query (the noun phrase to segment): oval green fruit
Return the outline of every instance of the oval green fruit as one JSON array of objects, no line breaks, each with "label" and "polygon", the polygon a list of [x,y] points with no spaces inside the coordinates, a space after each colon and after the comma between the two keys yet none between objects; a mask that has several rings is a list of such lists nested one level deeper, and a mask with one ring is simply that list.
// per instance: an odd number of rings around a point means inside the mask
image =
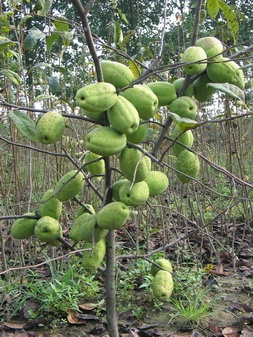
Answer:
[{"label": "oval green fruit", "polygon": [[92,243],[94,238],[94,242],[97,242],[106,237],[108,230],[100,228],[97,224],[97,215],[95,214],[83,214],[75,220],[73,225],[77,226],[77,223],[79,223],[80,229],[79,233],[80,235],[79,237],[80,241],[84,240],[84,241]]},{"label": "oval green fruit", "polygon": [[132,143],[135,144],[140,144],[142,142],[146,140],[148,133],[148,128],[146,124],[140,124],[137,129],[136,131],[131,134],[126,134],[127,140],[127,141]]},{"label": "oval green fruit", "polygon": [[170,297],[173,291],[174,285],[173,279],[171,273],[167,272],[169,271],[160,270],[155,275],[151,285],[153,292],[155,298],[161,302],[169,300]]},{"label": "oval green fruit", "polygon": [[145,179],[144,181],[147,183],[149,190],[149,196],[156,196],[161,194],[168,188],[169,182],[167,175],[164,173],[159,171],[151,170],[148,175]]},{"label": "oval green fruit", "polygon": [[87,168],[91,175],[103,175],[105,171],[105,163],[102,157],[101,156],[91,152],[88,152],[85,156],[85,163]]},{"label": "oval green fruit", "polygon": [[120,201],[119,192],[119,191],[121,187],[125,182],[130,181],[127,179],[121,179],[113,183],[111,187],[112,191],[112,197],[114,201]]},{"label": "oval green fruit", "polygon": [[[80,214],[73,223],[70,229],[69,234],[69,238],[75,242],[76,243],[80,241],[81,241],[80,234],[80,228],[83,222],[83,219],[91,213],[84,212],[86,213],[84,213]],[[78,218],[83,217],[80,219]]]},{"label": "oval green fruit", "polygon": [[[34,229],[36,225],[37,221],[37,219],[22,218],[18,218],[20,219],[15,220],[12,225],[11,228],[11,234],[14,238],[19,239],[26,239],[34,235]],[[23,214],[26,216],[35,216],[35,213],[30,212]]]},{"label": "oval green fruit", "polygon": [[169,108],[171,112],[178,114],[181,118],[188,118],[194,120],[196,116],[198,108],[197,104],[196,103],[191,97],[185,96],[181,96],[176,99],[171,103]]},{"label": "oval green fruit", "polygon": [[57,219],[60,217],[62,210],[62,202],[54,196],[54,191],[55,190],[51,189],[47,191],[46,191],[44,195],[42,196],[41,203],[38,209],[38,212],[41,217],[45,216],[49,216],[54,218]]},{"label": "oval green fruit", "polygon": [[[171,262],[167,259],[163,258],[159,258],[154,261],[158,266],[157,266],[154,264],[151,265],[151,269],[150,271],[153,277],[154,276],[155,276],[158,271],[163,270],[167,271],[168,272],[172,273],[172,267]],[[157,267],[160,266],[161,268]]]},{"label": "oval green fruit", "polygon": [[[177,79],[173,82],[173,84],[175,88],[177,93],[178,93],[183,85],[183,84],[185,80],[185,78],[183,77],[181,77]],[[192,97],[194,93],[193,84],[191,83],[185,90],[183,94],[183,96],[185,96]]]},{"label": "oval green fruit", "polygon": [[171,136],[170,138],[174,141],[176,138],[177,140],[177,142],[184,144],[182,145],[179,144],[179,143],[175,143],[172,147],[173,154],[177,157],[178,157],[180,153],[186,149],[184,146],[182,146],[184,145],[187,146],[189,148],[191,148],[193,144],[194,138],[192,131],[190,130],[185,131],[182,135],[178,137],[179,131],[178,133],[178,128],[176,125],[172,131]]},{"label": "oval green fruit", "polygon": [[164,106],[168,105],[174,100],[177,98],[176,90],[174,85],[168,82],[162,81],[157,81],[155,82],[149,83],[147,84],[148,86],[158,98],[158,105],[160,106]]},{"label": "oval green fruit", "polygon": [[40,118],[39,119],[36,124],[36,131],[37,139],[40,143],[45,144],[51,144],[61,139],[62,135],[64,134],[65,128],[65,118],[57,111],[50,111],[46,113]]},{"label": "oval green fruit", "polygon": [[54,190],[55,197],[62,202],[69,200],[77,195],[82,189],[84,185],[84,177],[83,173],[77,170],[72,170],[65,174],[56,184]]},{"label": "oval green fruit", "polygon": [[123,202],[115,201],[106,205],[102,208],[100,210],[97,214],[97,223],[100,228],[110,230],[117,229],[123,226],[129,217],[129,207],[125,204]]},{"label": "oval green fruit", "polygon": [[130,85],[134,80],[134,76],[131,70],[125,65],[121,63],[114,61],[107,60],[103,60],[102,62],[101,60],[101,64],[104,80],[104,81],[113,84],[118,90],[118,88],[122,88]]},{"label": "oval green fruit", "polygon": [[136,207],[145,204],[149,196],[149,189],[147,183],[144,181],[132,184],[133,183],[128,180],[120,187],[119,192],[119,196],[121,201],[127,205],[130,206]]},{"label": "oval green fruit", "polygon": [[155,116],[158,106],[158,99],[157,97],[147,85],[139,84],[137,84],[132,87],[120,92],[120,94],[128,100],[134,105],[138,112],[140,118],[144,120],[147,120]]},{"label": "oval green fruit", "polygon": [[107,113],[108,119],[112,127],[117,131],[121,133],[130,134],[131,134],[136,131],[139,125],[139,116],[138,112],[135,107],[132,103],[122,96],[119,95],[115,104],[109,109]]},{"label": "oval green fruit", "polygon": [[125,134],[120,133],[112,128],[107,126],[100,126],[97,127],[87,134],[86,139],[86,143],[88,150],[98,155],[105,156],[109,156],[117,154],[122,151],[126,147],[127,139]]},{"label": "oval green fruit", "polygon": [[176,172],[177,177],[181,182],[186,183],[190,182],[193,178],[197,178],[200,168],[200,163],[199,159],[197,155],[187,150],[185,150],[181,152],[177,158],[175,165],[175,169],[176,168],[178,172]]},{"label": "oval green fruit", "polygon": [[121,171],[126,178],[131,181],[138,182],[143,181],[147,176],[150,171],[151,167],[151,159],[142,153],[140,150],[133,148],[126,147],[121,153],[119,158],[119,162]]},{"label": "oval green fruit", "polygon": [[91,214],[95,214],[95,211],[92,205],[90,204],[84,204],[85,207],[81,206],[80,206],[78,210],[77,209],[76,217],[78,217],[83,214],[86,213]]},{"label": "oval green fruit", "polygon": [[94,244],[86,242],[83,246],[82,248],[85,249],[92,249],[83,252],[82,260],[82,264],[85,269],[88,270],[94,271],[95,270],[99,267],[103,260],[105,256],[106,252],[106,241],[107,240],[103,239]]},{"label": "oval green fruit", "polygon": [[53,243],[58,237],[62,237],[62,228],[60,224],[57,220],[53,218],[48,216],[44,216],[38,220],[34,229],[34,233],[37,238],[42,241],[48,243]]},{"label": "oval green fruit", "polygon": [[204,37],[196,40],[196,46],[203,48],[206,54],[208,59],[210,59],[217,56],[217,55],[222,53],[223,51],[223,46],[221,42],[221,41],[216,38],[211,36],[212,37]]},{"label": "oval green fruit", "polygon": [[211,98],[211,97],[215,92],[216,90],[213,88],[209,86],[207,86],[208,83],[212,83],[211,79],[208,76],[206,72],[202,74],[201,75],[198,79],[193,82],[194,90],[194,96],[196,100],[200,102],[204,102]]},{"label": "oval green fruit", "polygon": [[76,94],[75,99],[77,105],[86,111],[91,112],[100,113],[98,112],[103,112],[109,109],[116,102],[117,98],[116,88],[112,84],[104,82],[98,82],[96,83],[89,84],[79,89]]},{"label": "oval green fruit", "polygon": [[203,48],[196,46],[190,46],[183,53],[181,61],[184,63],[189,63],[182,66],[183,71],[187,74],[190,75],[196,75],[201,73],[206,70],[207,64],[207,56]]}]

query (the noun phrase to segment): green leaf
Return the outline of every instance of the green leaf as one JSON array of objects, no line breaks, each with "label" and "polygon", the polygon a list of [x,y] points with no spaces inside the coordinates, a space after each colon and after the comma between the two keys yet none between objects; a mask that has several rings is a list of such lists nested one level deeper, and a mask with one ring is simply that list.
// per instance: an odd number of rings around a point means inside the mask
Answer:
[{"label": "green leaf", "polygon": [[53,34],[47,37],[46,40],[46,44],[49,51],[53,50],[52,49],[53,44],[56,43],[60,35],[59,33],[53,33]]},{"label": "green leaf", "polygon": [[128,60],[130,69],[131,70],[133,74],[135,79],[137,79],[140,75],[140,69],[139,69],[137,64],[131,60]]},{"label": "green leaf", "polygon": [[128,21],[125,14],[118,8],[117,9],[118,13],[120,17],[122,20],[123,21],[127,24],[128,24]]},{"label": "green leaf", "polygon": [[22,81],[21,80],[20,76],[18,74],[11,70],[7,69],[2,69],[0,72],[1,73],[10,80],[17,85],[20,85]]},{"label": "green leaf", "polygon": [[227,23],[228,27],[234,36],[238,33],[239,29],[239,23],[236,16],[235,12],[231,9],[231,7],[221,0],[219,0],[220,7],[223,13]]},{"label": "green leaf", "polygon": [[51,64],[44,62],[39,62],[35,64],[31,69],[33,69],[38,68],[47,67],[51,68]]},{"label": "green leaf", "polygon": [[26,114],[18,110],[14,111],[10,111],[8,115],[11,120],[12,120],[19,131],[30,140],[34,142],[36,141],[36,129],[35,122]]},{"label": "green leaf", "polygon": [[177,114],[170,112],[168,114],[171,118],[178,128],[179,132],[181,132],[186,129],[191,129],[197,126],[198,124],[198,122],[194,120],[187,118],[182,118]]},{"label": "green leaf", "polygon": [[59,81],[58,77],[54,76],[50,76],[52,77],[47,77],[48,82],[49,86],[49,87],[51,94],[59,96],[61,92]]},{"label": "green leaf", "polygon": [[207,83],[207,87],[211,87],[216,89],[225,93],[232,97],[244,102],[245,101],[245,97],[244,93],[240,88],[235,85],[227,83]]},{"label": "green leaf", "polygon": [[114,42],[116,46],[120,45],[122,43],[123,39],[123,33],[119,22],[115,20],[114,21]]},{"label": "green leaf", "polygon": [[32,49],[36,44],[38,40],[43,39],[47,36],[41,31],[38,28],[34,27],[30,29],[28,34],[26,36],[24,40],[24,49],[27,50]]},{"label": "green leaf", "polygon": [[44,100],[51,99],[55,99],[55,97],[51,95],[42,94],[37,96],[36,96],[34,100],[34,102],[42,101]]},{"label": "green leaf", "polygon": [[68,32],[69,30],[69,25],[67,19],[63,17],[59,17],[55,19],[54,24],[57,31],[62,32]]},{"label": "green leaf", "polygon": [[1,36],[0,37],[0,52],[4,51],[4,50],[10,46],[14,46],[12,45],[16,44],[9,39],[5,37]]},{"label": "green leaf", "polygon": [[220,7],[220,1],[218,0],[207,0],[206,3],[206,8],[208,15],[212,18],[210,19],[215,19],[219,11]]}]

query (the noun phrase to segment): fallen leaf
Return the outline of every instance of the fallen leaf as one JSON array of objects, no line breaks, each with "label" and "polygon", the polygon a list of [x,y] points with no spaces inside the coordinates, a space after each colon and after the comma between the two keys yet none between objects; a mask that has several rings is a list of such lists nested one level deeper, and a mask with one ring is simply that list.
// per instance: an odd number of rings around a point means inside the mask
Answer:
[{"label": "fallen leaf", "polygon": [[20,323],[4,322],[3,325],[11,329],[21,330],[22,329],[25,327],[26,322]]},{"label": "fallen leaf", "polygon": [[237,327],[227,327],[222,330],[222,335],[224,335],[224,337],[239,337],[240,335],[240,333],[241,329]]},{"label": "fallen leaf", "polygon": [[81,304],[80,303],[79,308],[85,311],[91,311],[97,308],[97,304],[91,303],[83,303],[85,304]]},{"label": "fallen leaf", "polygon": [[247,327],[248,328],[244,328],[241,332],[241,333],[240,337],[252,337],[253,335],[253,328]]}]

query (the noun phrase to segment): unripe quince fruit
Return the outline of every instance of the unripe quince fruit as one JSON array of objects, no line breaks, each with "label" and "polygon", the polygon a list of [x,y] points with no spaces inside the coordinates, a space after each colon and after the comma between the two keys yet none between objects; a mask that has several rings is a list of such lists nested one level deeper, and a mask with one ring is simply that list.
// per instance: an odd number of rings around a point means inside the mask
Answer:
[{"label": "unripe quince fruit", "polygon": [[[178,93],[182,86],[185,80],[185,78],[181,77],[177,79],[173,82],[173,84],[175,87],[177,93]],[[193,84],[191,83],[185,90],[183,94],[183,96],[187,96],[192,97],[194,93]]]},{"label": "unripe quince fruit", "polygon": [[211,79],[208,76],[206,72],[204,72],[200,77],[193,82],[194,90],[194,96],[196,100],[200,102],[204,102],[208,100],[214,93],[216,90],[213,88],[209,86],[207,86],[208,83],[212,83]]},{"label": "unripe quince fruit", "polygon": [[86,111],[93,112],[103,112],[109,109],[115,103],[117,99],[116,88],[112,84],[104,82],[98,82],[96,83],[89,84],[81,88],[77,91],[75,99],[77,105]]},{"label": "unripe quince fruit", "polygon": [[122,96],[119,95],[115,104],[109,109],[107,113],[108,119],[112,127],[120,133],[131,134],[136,131],[139,125],[139,116],[138,112],[135,107],[132,103]]},{"label": "unripe quince fruit", "polygon": [[[77,217],[73,223],[70,229],[69,234],[69,238],[75,242],[77,242],[81,241],[80,234],[80,228],[83,222],[83,219],[89,215],[91,213],[86,213],[86,212],[77,216]],[[80,218],[82,219],[79,219]]]},{"label": "unripe quince fruit", "polygon": [[104,121],[105,117],[104,118],[105,112],[94,112],[84,111],[85,116],[92,120],[93,121],[97,122],[101,122]]},{"label": "unripe quince fruit", "polygon": [[92,243],[87,243],[89,242],[84,243],[83,247],[82,248],[84,249],[91,248],[93,249],[88,251],[88,250],[83,252],[82,260],[82,264],[85,269],[94,271],[95,270],[99,267],[103,260],[106,253],[106,241],[105,239],[101,239],[101,240],[97,242],[93,245]]},{"label": "unripe quince fruit", "polygon": [[119,159],[120,168],[123,174],[127,179],[131,181],[138,182],[143,181],[147,176],[150,171],[151,167],[151,159],[145,155],[139,150],[134,148],[130,148],[126,147],[121,153]]},{"label": "unripe quince fruit", "polygon": [[145,204],[149,196],[149,189],[147,183],[144,181],[132,184],[132,182],[128,181],[126,181],[121,187],[119,190],[119,196],[121,201],[127,205],[136,207]]},{"label": "unripe quince fruit", "polygon": [[54,190],[55,197],[62,202],[66,201],[72,198],[78,194],[82,189],[84,185],[84,177],[83,173],[77,170],[72,170],[65,174],[56,184]]},{"label": "unripe quince fruit", "polygon": [[47,243],[54,242],[58,237],[62,237],[62,228],[60,224],[57,220],[53,218],[48,216],[44,216],[38,220],[36,225],[34,229],[34,233],[37,238],[42,241]]},{"label": "unripe quince fruit", "polygon": [[36,124],[36,130],[37,138],[40,143],[47,144],[51,144],[61,139],[62,135],[64,134],[65,128],[65,119],[59,112],[55,111],[50,111],[46,113],[40,118],[39,119]]},{"label": "unripe quince fruit", "polygon": [[[26,239],[34,235],[34,229],[36,225],[37,221],[37,219],[21,218],[19,218],[14,221],[11,227],[11,234],[14,238],[19,239]],[[35,213],[29,212],[27,213],[26,213],[23,215],[35,216]]]},{"label": "unripe quince fruit", "polygon": [[174,85],[168,82],[162,81],[158,81],[150,83],[147,84],[148,86],[158,98],[158,105],[161,106],[169,105],[171,102],[177,98],[176,90]]},{"label": "unripe quince fruit", "polygon": [[95,211],[92,205],[90,204],[85,204],[83,205],[87,207],[80,206],[78,210],[77,209],[76,217],[78,217],[83,214],[85,213],[90,214],[95,214]]},{"label": "unripe quince fruit", "polygon": [[147,85],[137,84],[130,88],[129,88],[119,93],[121,95],[127,99],[134,105],[137,110],[139,114],[139,117],[144,120],[147,120],[155,116],[158,106],[158,99],[157,97]]},{"label": "unripe quince fruit", "polygon": [[196,40],[196,46],[203,48],[206,54],[208,59],[210,59],[214,57],[223,52],[223,46],[221,42],[221,41],[214,37],[204,37]]},{"label": "unripe quince fruit", "polygon": [[172,273],[172,267],[171,263],[168,259],[162,258],[158,258],[160,259],[156,259],[154,262],[161,267],[162,268],[160,268],[153,264],[151,265],[151,269],[150,271],[153,276],[155,276],[158,271],[163,270],[167,271],[168,272]]},{"label": "unripe quince fruit", "polygon": [[45,216],[49,216],[53,218],[57,219],[60,217],[62,210],[62,202],[54,196],[54,191],[55,190],[51,189],[47,191],[46,191],[44,195],[42,196],[41,203],[38,209],[38,212],[41,217]]},{"label": "unripe quince fruit", "polygon": [[134,144],[138,144],[144,141],[145,141],[146,138],[148,133],[148,128],[146,124],[140,124],[135,132],[131,134],[126,134],[127,140],[127,141],[132,143]]},{"label": "unripe quince fruit", "polygon": [[121,63],[114,61],[107,60],[103,60],[102,62],[101,60],[101,64],[104,80],[104,81],[113,84],[118,90],[118,88],[122,88],[127,86],[134,81],[134,76],[131,70],[125,65]]},{"label": "unripe quince fruit", "polygon": [[218,62],[210,63],[208,65],[207,70],[207,74],[210,79],[215,83],[223,83],[227,82],[231,84],[233,84],[237,86],[241,89],[243,90],[245,85],[244,75],[242,69],[240,69],[240,67],[236,62],[224,57],[218,57],[214,59]]},{"label": "unripe quince fruit", "polygon": [[177,114],[182,118],[188,118],[194,120],[196,116],[198,108],[197,104],[195,102],[191,97],[185,96],[181,96],[174,100],[170,105],[170,111]]},{"label": "unripe quince fruit", "polygon": [[[193,144],[194,138],[192,131],[190,130],[185,131],[181,136],[177,138],[178,134],[179,134],[177,125],[172,131],[171,136],[171,137],[174,141],[176,138],[178,143],[179,142],[188,147],[189,148],[191,148]],[[181,145],[177,143],[175,143],[172,147],[173,154],[177,157],[178,157],[180,153],[186,149],[186,148]]]},{"label": "unripe quince fruit", "polygon": [[73,225],[76,225],[76,223],[80,223],[80,240],[85,240],[84,241],[92,243],[94,237],[94,242],[97,242],[106,237],[108,230],[100,228],[97,224],[97,215],[95,214],[83,214],[74,221]]},{"label": "unripe quince fruit", "polygon": [[184,62],[190,63],[182,66],[183,71],[187,74],[190,75],[196,75],[201,73],[206,70],[207,64],[207,56],[203,48],[195,46],[189,46],[184,52],[181,60],[184,64]]},{"label": "unripe quince fruit", "polygon": [[[88,152],[85,156],[85,160],[86,166],[91,175],[103,175],[105,171],[105,163],[102,157],[101,156],[91,152]],[[102,158],[99,160],[97,159]],[[89,163],[91,164],[88,164]]]},{"label": "unripe quince fruit", "polygon": [[126,145],[127,139],[125,134],[120,133],[112,128],[107,126],[100,126],[97,127],[87,134],[86,139],[86,144],[88,149],[92,152],[99,155],[104,156],[110,156],[118,153],[122,151]]},{"label": "unripe quince fruit", "polygon": [[186,150],[182,151],[177,158],[175,165],[175,168],[180,172],[176,172],[177,177],[181,182],[186,183],[190,182],[193,178],[197,178],[200,168],[200,164],[198,156],[191,152],[186,149]]},{"label": "unripe quince fruit", "polygon": [[106,205],[102,208],[100,210],[97,214],[97,223],[100,228],[110,230],[117,229],[123,226],[127,220],[129,216],[129,207],[125,204],[123,202],[115,201]]},{"label": "unripe quince fruit", "polygon": [[111,187],[112,191],[112,197],[114,201],[120,201],[119,192],[119,191],[121,187],[124,183],[130,181],[127,179],[121,179],[113,183]]},{"label": "unripe quince fruit", "polygon": [[167,272],[169,271],[160,270],[155,275],[151,285],[153,292],[154,295],[156,299],[163,302],[169,300],[170,297],[173,291],[174,285],[173,279],[171,273]]},{"label": "unripe quince fruit", "polygon": [[148,175],[145,179],[144,181],[147,183],[149,190],[149,196],[156,196],[162,193],[168,188],[169,182],[169,181],[165,173],[159,171],[151,170]]}]

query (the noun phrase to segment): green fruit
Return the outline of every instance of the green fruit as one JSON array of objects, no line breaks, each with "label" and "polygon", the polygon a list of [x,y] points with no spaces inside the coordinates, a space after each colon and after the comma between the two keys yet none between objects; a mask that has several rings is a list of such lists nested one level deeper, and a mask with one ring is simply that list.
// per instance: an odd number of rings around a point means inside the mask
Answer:
[{"label": "green fruit", "polygon": [[175,167],[179,172],[176,172],[177,177],[181,182],[186,183],[190,182],[193,178],[197,178],[200,168],[200,164],[198,156],[191,152],[187,150],[184,150],[184,151],[180,153],[176,160]]},{"label": "green fruit", "polygon": [[[103,159],[100,155],[95,154],[91,152],[90,152],[85,155],[85,160],[86,166],[91,175],[103,175],[105,171],[105,163]],[[99,160],[97,159],[102,158]],[[91,164],[88,164],[89,163]]]},{"label": "green fruit", "polygon": [[131,134],[136,131],[139,125],[139,116],[138,112],[135,107],[132,103],[122,96],[118,96],[116,103],[109,109],[107,113],[108,119],[112,127],[117,131],[121,133],[130,134]]},{"label": "green fruit", "polygon": [[158,105],[161,106],[169,105],[171,102],[177,98],[176,90],[174,85],[170,83],[162,81],[156,81],[158,82],[147,83],[148,86],[158,98]]},{"label": "green fruit", "polygon": [[94,112],[84,111],[85,116],[94,121],[99,122],[103,122],[105,118],[105,113],[103,112]]},{"label": "green fruit", "polygon": [[126,134],[127,140],[127,141],[132,143],[134,144],[138,144],[142,142],[146,139],[148,132],[148,128],[146,124],[140,124],[135,132],[131,134]]},{"label": "green fruit", "polygon": [[113,183],[111,187],[112,191],[112,197],[114,201],[120,201],[119,192],[119,191],[121,187],[125,182],[130,181],[126,179],[121,179]]},{"label": "green fruit", "polygon": [[[86,213],[86,212],[77,216],[76,220],[73,223],[70,229],[69,234],[69,238],[75,242],[77,242],[81,241],[80,234],[80,228],[83,222],[83,219],[89,215],[91,213]],[[82,219],[79,219],[80,218]],[[80,220],[77,220],[78,219]]]},{"label": "green fruit", "polygon": [[127,99],[134,105],[137,110],[139,114],[139,117],[144,120],[147,120],[155,116],[158,106],[158,99],[157,97],[147,85],[138,84],[119,93],[121,95]]},{"label": "green fruit", "polygon": [[208,100],[214,93],[216,91],[214,88],[207,86],[208,83],[212,83],[212,82],[208,76],[207,73],[203,73],[198,79],[193,82],[194,90],[194,96],[196,100],[200,102],[204,102]]},{"label": "green fruit", "polygon": [[110,156],[116,154],[120,152],[124,149],[126,145],[127,139],[125,134],[120,133],[112,128],[107,126],[100,126],[97,127],[87,134],[86,139],[86,143],[88,150],[96,154],[103,156]]},{"label": "green fruit", "polygon": [[36,130],[37,140],[42,143],[45,144],[51,144],[61,139],[62,135],[64,134],[65,128],[65,119],[59,112],[55,111],[50,111],[46,113],[37,121],[36,126]]},{"label": "green fruit", "polygon": [[110,230],[117,229],[123,226],[127,220],[129,216],[129,207],[122,202],[116,201],[114,201],[104,206],[97,214],[97,223],[100,228]]},{"label": "green fruit", "polygon": [[49,216],[53,218],[57,219],[60,217],[62,210],[62,202],[54,196],[54,191],[55,190],[51,189],[47,191],[46,191],[41,200],[41,203],[38,209],[38,212],[41,217],[45,216]]},{"label": "green fruit", "polygon": [[131,181],[138,182],[143,181],[147,176],[150,171],[151,167],[151,159],[145,155],[139,150],[134,148],[130,148],[126,147],[121,153],[119,159],[120,168],[123,174],[127,179]]},{"label": "green fruit", "polygon": [[85,249],[92,248],[92,250],[88,250],[83,252],[82,260],[82,264],[85,269],[94,271],[95,270],[99,267],[103,260],[105,256],[106,252],[106,241],[107,240],[103,239],[94,244],[86,242],[83,246],[82,248]]},{"label": "green fruit", "polygon": [[204,50],[206,54],[208,59],[210,59],[214,57],[223,52],[223,46],[221,42],[217,38],[213,37],[205,37],[198,39],[196,42],[196,46],[200,47]]},{"label": "green fruit", "polygon": [[107,236],[108,230],[100,228],[97,224],[97,215],[95,214],[83,214],[75,220],[73,225],[76,225],[76,223],[80,223],[80,229],[79,233],[80,235],[79,239],[88,242],[92,243],[94,239],[94,243],[99,241]]},{"label": "green fruit", "polygon": [[174,285],[173,279],[171,273],[167,272],[169,271],[160,270],[155,275],[151,285],[153,292],[154,295],[156,299],[163,302],[169,300],[170,297],[173,291]]},{"label": "green fruit", "polygon": [[163,269],[164,270],[168,272],[172,273],[172,266],[170,261],[164,258],[158,258],[160,259],[156,259],[154,262],[162,268],[157,267],[156,265],[152,264],[150,272],[151,272],[152,276],[155,276],[157,272]]},{"label": "green fruit", "polygon": [[238,64],[228,58],[222,57],[221,57],[214,59],[218,62],[209,63],[207,67],[207,74],[211,81],[215,83],[224,83],[228,82],[229,83],[237,86],[241,89],[243,90],[245,85],[244,75],[243,72]]},{"label": "green fruit", "polygon": [[[177,93],[178,93],[182,86],[185,80],[186,79],[182,77],[177,79],[173,82],[173,84],[175,87]],[[185,90],[183,94],[183,96],[187,96],[192,97],[194,93],[193,84],[191,83]]]},{"label": "green fruit", "polygon": [[145,204],[149,196],[149,189],[147,183],[144,181],[132,184],[133,183],[127,180],[121,187],[119,191],[119,196],[121,201],[125,204],[129,206],[133,206],[136,207]]},{"label": "green fruit", "polygon": [[[201,73],[206,70],[207,64],[207,56],[204,50],[200,47],[194,46],[189,46],[184,52],[181,60],[184,64],[186,62],[190,64],[186,64],[181,67],[185,73],[189,75],[196,75]],[[202,61],[204,62],[199,62]]]},{"label": "green fruit", "polygon": [[156,196],[162,193],[168,188],[169,182],[169,181],[165,173],[158,171],[153,171],[150,171],[147,177],[146,177],[144,181],[147,183],[149,190],[149,196]]},{"label": "green fruit", "polygon": [[170,105],[170,111],[177,114],[182,118],[188,118],[194,120],[196,116],[198,108],[197,104],[195,102],[191,97],[185,96],[181,96],[174,100]]},{"label": "green fruit", "polygon": [[134,81],[134,76],[131,70],[125,65],[118,62],[106,60],[102,60],[104,61],[101,61],[101,65],[104,79],[104,81],[113,84],[118,90],[118,88],[122,88],[127,86]]},{"label": "green fruit", "polygon": [[[34,229],[36,225],[37,221],[37,219],[22,218],[18,218],[20,219],[15,220],[12,225],[11,228],[11,234],[14,238],[19,239],[26,239],[34,235]],[[35,216],[35,213],[28,212],[23,215],[31,216]]]},{"label": "green fruit", "polygon": [[117,99],[116,88],[112,84],[104,82],[98,82],[96,83],[89,84],[81,88],[77,91],[75,99],[77,105],[86,111],[93,112],[103,112],[109,109],[115,103]]},{"label": "green fruit", "polygon": [[[179,133],[178,131],[178,127],[176,126],[173,130],[170,137],[173,141],[177,138],[177,141],[181,143],[189,148],[191,148],[193,144],[194,138],[192,131],[190,130],[185,131],[180,137],[177,137]],[[173,154],[177,157],[178,157],[180,153],[186,149],[185,147],[177,143],[175,143],[172,147]]]},{"label": "green fruit", "polygon": [[84,177],[83,173],[77,170],[72,170],[67,173],[56,183],[54,191],[55,197],[62,202],[69,200],[77,195],[82,189],[84,185]]},{"label": "green fruit", "polygon": [[95,211],[92,205],[88,204],[83,205],[87,207],[80,206],[78,210],[77,211],[76,216],[78,217],[83,214],[85,213],[90,214],[95,214]]},{"label": "green fruit", "polygon": [[60,224],[57,220],[53,218],[48,216],[44,216],[38,220],[36,225],[34,229],[34,233],[37,238],[42,241],[47,243],[54,242],[58,237],[62,237],[62,228]]}]

